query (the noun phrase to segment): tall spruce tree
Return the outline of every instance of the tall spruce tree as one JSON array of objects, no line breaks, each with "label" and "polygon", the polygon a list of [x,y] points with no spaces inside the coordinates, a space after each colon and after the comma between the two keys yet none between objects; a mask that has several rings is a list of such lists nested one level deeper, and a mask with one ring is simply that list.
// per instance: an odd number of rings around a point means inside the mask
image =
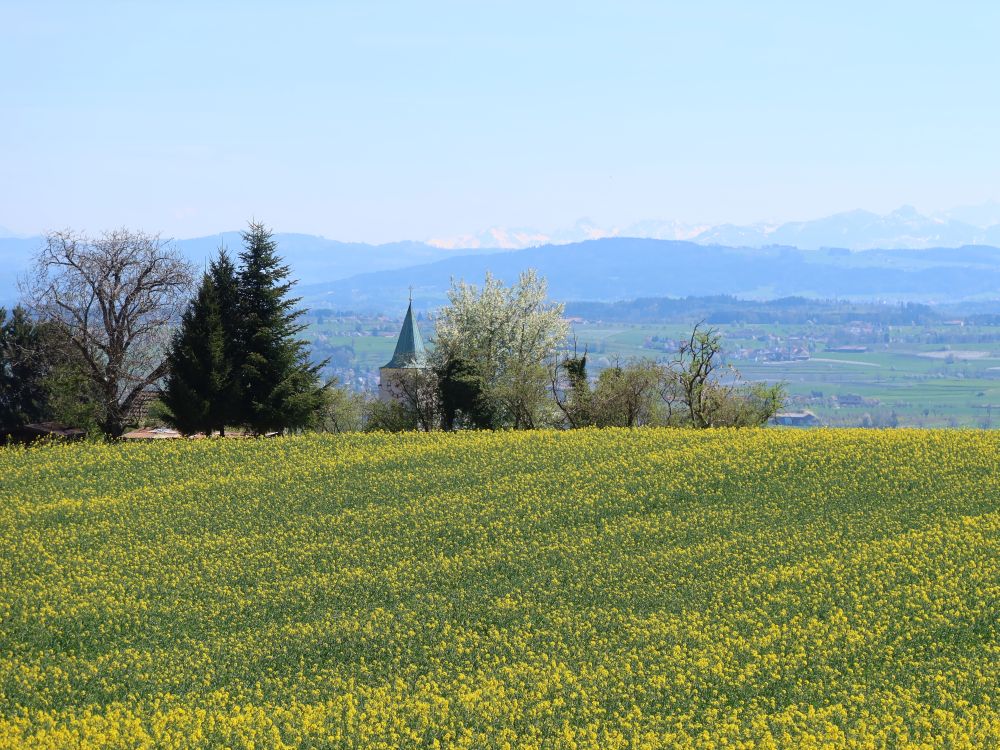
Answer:
[{"label": "tall spruce tree", "polygon": [[220,432],[224,435],[225,425],[236,425],[242,422],[241,402],[242,343],[244,334],[241,317],[239,280],[237,270],[225,248],[221,247],[216,258],[210,264],[209,272],[214,288],[223,334],[224,349],[228,372],[213,408],[220,426]]},{"label": "tall spruce tree", "polygon": [[304,311],[294,309],[299,299],[287,297],[294,282],[288,281],[289,268],[282,264],[271,232],[261,223],[251,222],[248,231],[243,232],[244,250],[240,254],[242,265],[239,277],[242,334],[240,340],[242,423],[255,434],[306,427],[313,422],[323,401],[323,388],[317,376],[321,365],[310,365],[307,343],[297,336],[306,327],[296,322]]},{"label": "tall spruce tree", "polygon": [[183,315],[180,328],[174,333],[167,359],[169,370],[162,399],[169,412],[168,421],[183,434],[189,435],[198,432],[210,433],[214,430],[224,431],[228,415],[222,412],[231,371],[225,348],[225,335],[213,278],[206,272],[195,297],[191,300]]}]

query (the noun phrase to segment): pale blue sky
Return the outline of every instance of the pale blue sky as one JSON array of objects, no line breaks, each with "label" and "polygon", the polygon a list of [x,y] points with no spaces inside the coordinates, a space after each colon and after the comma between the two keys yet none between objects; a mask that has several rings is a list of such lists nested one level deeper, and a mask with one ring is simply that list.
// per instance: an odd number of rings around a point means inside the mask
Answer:
[{"label": "pale blue sky", "polygon": [[0,0],[0,223],[22,233],[65,227],[96,229],[124,225],[184,237],[240,227],[253,215],[282,231],[310,232],[345,240],[387,241],[459,234],[495,225],[558,229],[585,215],[606,226],[650,219],[708,222],[804,219],[857,207],[886,212],[906,202],[926,211],[1000,198],[1000,4],[992,2],[461,2],[56,2]]}]

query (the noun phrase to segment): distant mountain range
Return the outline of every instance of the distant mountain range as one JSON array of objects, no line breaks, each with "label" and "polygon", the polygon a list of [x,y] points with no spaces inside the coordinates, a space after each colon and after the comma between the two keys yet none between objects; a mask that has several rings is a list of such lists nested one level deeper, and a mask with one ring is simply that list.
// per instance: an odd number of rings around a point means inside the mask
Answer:
[{"label": "distant mountain range", "polygon": [[978,246],[922,249],[884,249],[853,252],[841,249],[807,250],[778,246],[763,248],[704,246],[692,242],[631,238],[607,238],[563,245],[553,245],[501,253],[457,256],[425,264],[359,275],[328,283],[303,285],[298,290],[310,306],[343,309],[387,310],[405,307],[407,288],[412,285],[418,306],[428,310],[443,303],[452,277],[480,283],[488,270],[509,284],[526,268],[535,268],[548,279],[550,294],[554,299],[608,301],[653,297],[679,297],[728,294],[747,299],[770,299],[793,296],[827,299],[936,302],[940,303],[1000,298],[1000,248]]},{"label": "distant mountain range", "polygon": [[480,233],[428,240],[429,244],[447,248],[491,248],[520,249],[547,244],[562,244],[612,237],[632,237],[691,241],[699,244],[744,247],[764,247],[770,245],[784,245],[807,249],[830,247],[846,248],[851,250],[944,247],[980,244],[1000,245],[1000,203],[991,202],[976,206],[963,207],[931,215],[923,215],[907,205],[885,216],[861,210],[841,213],[815,220],[777,224],[760,223],[749,225],[692,225],[674,221],[645,221],[623,227],[602,227],[587,219],[582,219],[569,229],[549,233],[527,228],[492,228]]},{"label": "distant mountain range", "polygon": [[[770,226],[719,226],[694,230],[672,222],[647,222],[635,228],[637,233],[673,235],[667,238],[602,236],[603,230],[585,221],[546,244],[519,249],[494,247],[445,247],[449,243],[401,242],[378,245],[340,242],[306,234],[276,234],[279,250],[300,284],[297,290],[307,305],[345,309],[392,310],[405,304],[408,286],[413,285],[419,306],[427,308],[442,304],[452,276],[478,283],[487,270],[510,282],[525,268],[534,267],[549,279],[551,295],[557,299],[607,301],[645,297],[729,294],[757,300],[793,295],[862,300],[908,300],[926,302],[949,302],[1000,298],[1000,223],[1000,204],[987,204],[929,217],[906,207],[884,216],[858,210],[813,221]],[[0,305],[10,305],[16,298],[16,281],[43,242],[43,238],[0,235]],[[178,249],[201,268],[222,244],[237,253],[242,245],[238,231],[174,242]],[[541,242],[546,236],[526,230],[492,230],[485,239],[500,245]],[[571,236],[582,236],[582,241],[567,241]]]}]

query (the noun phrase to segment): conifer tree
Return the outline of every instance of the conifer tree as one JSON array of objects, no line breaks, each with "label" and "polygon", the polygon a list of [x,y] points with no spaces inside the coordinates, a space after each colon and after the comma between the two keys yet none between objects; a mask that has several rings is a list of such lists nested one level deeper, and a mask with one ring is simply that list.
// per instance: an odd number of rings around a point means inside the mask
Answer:
[{"label": "conifer tree", "polygon": [[188,435],[198,432],[209,434],[213,430],[224,431],[227,415],[220,413],[231,370],[226,356],[224,333],[213,277],[206,272],[195,297],[188,305],[183,315],[180,328],[174,333],[167,359],[169,370],[162,399],[169,412],[168,421],[181,432]]},{"label": "conifer tree", "polygon": [[287,280],[290,269],[281,263],[271,232],[262,224],[251,221],[249,230],[243,233],[244,249],[239,255],[243,265],[239,276],[242,335],[240,339],[242,422],[255,434],[305,427],[313,421],[323,401],[323,389],[318,377],[320,366],[309,364],[307,343],[296,336],[306,327],[296,322],[303,312],[294,308],[299,299],[287,297],[293,283]]},{"label": "conifer tree", "polygon": [[44,381],[48,369],[40,350],[42,335],[40,326],[31,319],[22,307],[15,307],[9,319],[5,309],[0,306],[0,436],[10,430],[44,417],[47,410],[47,397]]},{"label": "conifer tree", "polygon": [[236,425],[241,423],[241,381],[243,327],[241,323],[240,294],[238,272],[225,248],[221,247],[216,258],[210,264],[209,273],[214,289],[223,335],[224,352],[228,371],[213,408],[220,431],[224,435],[225,425]]}]

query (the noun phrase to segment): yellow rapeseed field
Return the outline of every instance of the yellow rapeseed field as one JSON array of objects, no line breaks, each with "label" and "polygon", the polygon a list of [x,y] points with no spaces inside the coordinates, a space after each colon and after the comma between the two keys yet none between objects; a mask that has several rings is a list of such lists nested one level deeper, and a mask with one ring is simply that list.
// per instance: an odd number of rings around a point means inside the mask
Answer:
[{"label": "yellow rapeseed field", "polygon": [[271,440],[210,440],[133,445],[80,445],[0,450],[0,748],[684,748],[986,748],[1000,746],[1000,434],[981,432],[587,430],[564,432],[311,436]]}]

